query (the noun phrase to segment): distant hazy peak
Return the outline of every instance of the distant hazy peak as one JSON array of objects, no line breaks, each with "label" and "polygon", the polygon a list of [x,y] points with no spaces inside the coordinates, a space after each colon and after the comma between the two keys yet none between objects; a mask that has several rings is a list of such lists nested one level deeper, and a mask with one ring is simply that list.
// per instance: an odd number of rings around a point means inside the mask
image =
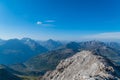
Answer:
[{"label": "distant hazy peak", "polygon": [[33,39],[29,38],[23,38],[20,40],[27,41],[31,41]]},{"label": "distant hazy peak", "polygon": [[55,41],[53,39],[49,39],[46,41]]}]

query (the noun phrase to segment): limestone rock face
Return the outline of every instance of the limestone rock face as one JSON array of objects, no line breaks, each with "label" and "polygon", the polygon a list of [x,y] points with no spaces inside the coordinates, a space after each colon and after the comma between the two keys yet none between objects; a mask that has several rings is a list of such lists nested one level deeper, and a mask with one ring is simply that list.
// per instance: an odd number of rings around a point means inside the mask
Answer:
[{"label": "limestone rock face", "polygon": [[120,67],[116,66],[109,60],[104,57],[97,55],[97,54],[90,51],[83,51],[81,52],[80,52],[75,55],[74,56],[60,62],[56,69],[57,70],[47,72],[44,76],[39,79],[40,80],[120,80]]}]

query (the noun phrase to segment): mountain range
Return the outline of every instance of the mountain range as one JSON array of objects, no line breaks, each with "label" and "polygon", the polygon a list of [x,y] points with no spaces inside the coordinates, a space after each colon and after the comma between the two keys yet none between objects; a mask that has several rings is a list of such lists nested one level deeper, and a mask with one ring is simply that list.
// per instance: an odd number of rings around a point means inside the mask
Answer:
[{"label": "mountain range", "polygon": [[[45,52],[49,51],[48,50],[35,42],[36,41],[30,41],[28,42],[26,38],[26,40],[24,39],[20,40],[16,39],[9,39],[11,40],[6,40],[3,44],[3,41],[0,46],[0,63],[3,64],[11,64],[20,63],[25,61],[31,57],[38,54]],[[26,43],[27,41],[28,43],[29,44]],[[33,45],[35,46],[32,46]]]},{"label": "mountain range", "polygon": [[[20,64],[12,65],[11,68],[21,72],[30,73],[30,75],[32,71],[32,75],[43,75],[45,72],[50,70],[54,70],[61,60],[68,58],[74,55],[78,52],[84,50],[88,50],[96,52],[96,53],[109,59],[112,61],[113,61],[114,64],[120,65],[120,52],[118,48],[120,47],[117,47],[117,49],[114,45],[114,47],[107,46],[109,45],[103,42],[97,41],[89,41],[85,42],[71,42],[60,48],[55,50],[49,51],[45,53],[37,55],[38,56],[33,57],[22,64]],[[19,70],[18,68],[19,66]]]},{"label": "mountain range", "polygon": [[[25,76],[28,76],[26,80],[30,80],[30,78],[36,77],[40,76],[40,80],[62,80],[59,78],[56,77],[59,76],[57,77],[62,76],[63,73],[59,73],[58,70],[59,69],[58,67],[67,65],[69,62],[67,63],[66,61],[77,55],[86,55],[90,53],[85,59],[86,60],[90,63],[91,63],[91,59],[94,58],[100,63],[105,63],[105,65],[103,66],[109,65],[107,66],[112,66],[113,70],[115,70],[115,74],[117,70],[118,72],[116,73],[118,74],[119,70],[116,69],[119,68],[120,64],[120,43],[112,42],[91,41],[79,42],[75,42],[63,43],[59,41],[55,41],[51,39],[47,41],[42,41],[33,40],[29,38],[24,38],[19,40],[20,39],[1,40],[0,43],[0,64],[4,64],[8,65],[4,69],[8,71],[8,73],[14,75],[23,80],[24,78],[25,80]],[[66,67],[64,72],[64,70],[61,70],[67,75],[71,75],[72,71],[68,74],[67,74],[66,70],[70,70]],[[120,75],[116,75],[116,78],[114,76],[114,72],[111,72],[113,74],[109,74],[114,77],[115,80],[120,77],[118,76]],[[101,77],[101,80],[110,77],[104,77],[98,74],[99,77]],[[101,62],[97,57],[100,56],[104,62]],[[75,67],[79,65],[74,66],[68,65],[68,67],[71,66],[71,70],[73,69],[72,67]],[[86,66],[85,65],[81,65],[81,66],[86,67],[91,65],[86,64]],[[94,75],[94,79],[92,80],[99,78]],[[57,71],[59,75],[55,75],[56,71]],[[54,75],[56,78],[54,77],[51,79],[50,77]],[[105,71],[106,75],[110,72]],[[74,63],[77,63],[78,65],[79,61],[78,61]],[[82,70],[81,67],[77,68]],[[65,78],[66,79],[61,79],[63,80],[69,80]],[[93,57],[90,59],[89,61],[89,57]],[[77,59],[81,61],[83,59]],[[61,62],[65,60],[65,64],[64,62]],[[82,51],[86,51],[83,53],[82,52]],[[93,63],[96,63],[94,60]],[[75,58],[75,60],[77,60],[76,57]],[[89,72],[89,68],[85,68],[88,69]],[[89,78],[91,76],[90,74]],[[37,78],[32,79],[33,80]],[[85,63],[87,62],[82,62]],[[62,64],[64,65],[59,65]],[[86,71],[85,74],[87,73]],[[88,77],[89,73],[87,76]],[[91,79],[93,78],[92,76]],[[75,79],[78,80],[80,79]],[[80,54],[81,52],[82,54]],[[77,75],[79,74],[75,74]],[[21,77],[22,75],[22,79]],[[78,77],[80,76],[76,76]],[[88,60],[87,59],[88,57]],[[104,70],[103,71],[104,73]],[[51,76],[48,76],[49,75]],[[31,77],[32,76],[34,77]]]},{"label": "mountain range", "polygon": [[[28,38],[24,38],[20,40],[19,39],[15,39],[3,40],[1,38],[0,43],[0,64],[8,64],[6,65],[11,64],[22,63],[29,59],[30,58],[39,54],[44,53],[48,51],[53,50],[63,45],[63,44],[57,41],[52,40],[48,40],[44,42],[38,43],[38,41]],[[48,46],[50,47],[45,47]]]}]

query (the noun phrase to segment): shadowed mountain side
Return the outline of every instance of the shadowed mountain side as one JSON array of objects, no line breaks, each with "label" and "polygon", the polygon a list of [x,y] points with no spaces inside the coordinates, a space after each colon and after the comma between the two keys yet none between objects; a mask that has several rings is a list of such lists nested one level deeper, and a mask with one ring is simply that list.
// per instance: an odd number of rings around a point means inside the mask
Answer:
[{"label": "shadowed mountain side", "polygon": [[49,51],[48,50],[40,45],[36,42],[32,40],[30,41],[14,39],[11,39],[6,41],[1,45],[0,46],[0,64],[8,64],[21,63],[25,62],[25,61],[34,56],[38,54],[39,52],[39,54],[45,52]]},{"label": "shadowed mountain side", "polygon": [[23,80],[21,78],[16,76],[17,75],[12,74],[15,72],[12,73],[12,70],[5,67],[1,65],[0,66],[0,80]]}]

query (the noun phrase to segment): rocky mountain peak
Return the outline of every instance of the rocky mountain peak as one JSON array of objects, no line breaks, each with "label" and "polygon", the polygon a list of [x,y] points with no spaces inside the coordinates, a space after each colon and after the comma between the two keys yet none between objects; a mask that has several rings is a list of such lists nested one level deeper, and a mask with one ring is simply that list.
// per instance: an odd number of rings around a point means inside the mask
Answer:
[{"label": "rocky mountain peak", "polygon": [[50,71],[46,73],[43,77],[40,78],[40,80],[119,80],[120,78],[120,67],[119,67],[115,65],[109,60],[108,59],[97,54],[93,52],[89,51],[82,51],[80,52],[79,52],[75,55],[65,60],[62,60],[54,71]]}]

